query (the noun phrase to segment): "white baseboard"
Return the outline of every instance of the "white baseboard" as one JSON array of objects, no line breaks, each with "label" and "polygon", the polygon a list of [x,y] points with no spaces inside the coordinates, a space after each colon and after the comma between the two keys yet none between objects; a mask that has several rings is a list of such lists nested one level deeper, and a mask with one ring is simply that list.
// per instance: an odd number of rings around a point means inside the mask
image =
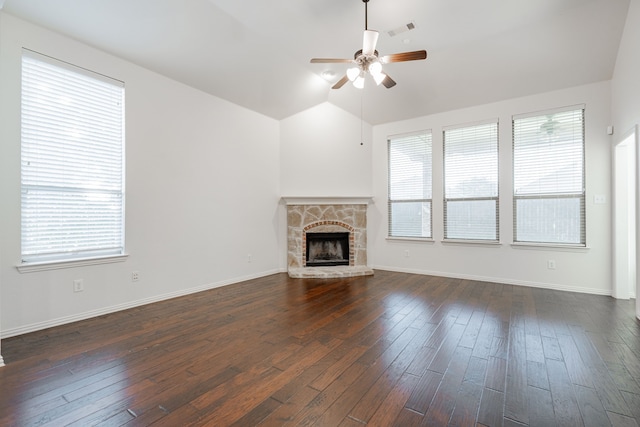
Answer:
[{"label": "white baseboard", "polygon": [[375,266],[374,269],[422,275],[428,275],[452,278],[504,284],[510,285],[523,286],[553,290],[599,295],[611,296],[611,290],[599,290],[576,286],[571,286],[548,283],[544,283],[523,281],[494,277],[489,277],[469,275],[455,274],[446,272],[411,269],[407,269],[385,266]]},{"label": "white baseboard", "polygon": [[[149,304],[204,291],[245,281],[259,278],[282,272],[281,269],[277,269],[269,271],[208,284],[155,296],[99,309],[68,316],[22,326],[20,327],[7,329],[0,332],[0,339],[7,338],[41,330],[91,318]],[[1,355],[0,362],[2,362]]]}]

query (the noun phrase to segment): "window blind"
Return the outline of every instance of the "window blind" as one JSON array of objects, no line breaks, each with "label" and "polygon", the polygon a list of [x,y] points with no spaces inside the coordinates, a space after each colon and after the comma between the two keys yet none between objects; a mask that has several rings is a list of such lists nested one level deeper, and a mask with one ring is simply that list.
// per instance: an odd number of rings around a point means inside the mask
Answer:
[{"label": "window blind", "polygon": [[403,237],[426,238],[432,237],[431,222],[432,188],[432,135],[430,131],[409,135],[395,136],[388,139],[388,169],[389,175],[388,186],[388,224],[390,237]]},{"label": "window blind", "polygon": [[24,49],[22,58],[21,155],[21,234],[23,262],[37,262],[74,259],[123,253],[124,247],[124,142],[124,85],[120,82]]},{"label": "window blind", "polygon": [[444,239],[499,241],[498,224],[498,121],[490,121],[469,126],[445,128],[443,132],[444,156],[444,180],[445,184],[444,199]]},{"label": "window blind", "polygon": [[585,223],[584,145],[584,105],[565,109],[514,117],[512,122],[513,132],[514,226],[514,242],[526,242],[579,245],[584,246],[586,242]]}]

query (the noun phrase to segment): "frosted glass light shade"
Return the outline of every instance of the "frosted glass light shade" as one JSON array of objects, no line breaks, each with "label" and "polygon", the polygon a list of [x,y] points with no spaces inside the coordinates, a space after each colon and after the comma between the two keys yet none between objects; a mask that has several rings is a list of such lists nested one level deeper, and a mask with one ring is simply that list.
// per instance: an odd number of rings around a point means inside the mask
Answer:
[{"label": "frosted glass light shade", "polygon": [[379,85],[383,82],[387,75],[381,72],[380,73],[374,74],[372,72],[372,76],[377,85]]},{"label": "frosted glass light shade", "polygon": [[357,67],[348,68],[346,73],[349,80],[353,82],[357,79],[360,74],[360,69]]}]

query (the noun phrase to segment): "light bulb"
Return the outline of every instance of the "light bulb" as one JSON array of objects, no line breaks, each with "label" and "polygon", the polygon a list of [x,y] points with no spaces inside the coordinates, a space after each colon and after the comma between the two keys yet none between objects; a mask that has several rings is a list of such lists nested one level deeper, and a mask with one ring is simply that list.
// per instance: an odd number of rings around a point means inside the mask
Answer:
[{"label": "light bulb", "polygon": [[380,73],[374,74],[372,74],[372,76],[377,85],[379,85],[383,82],[387,75],[381,72]]},{"label": "light bulb", "polygon": [[353,82],[354,81],[356,80],[360,73],[360,69],[357,67],[348,68],[346,73],[349,80]]},{"label": "light bulb", "polygon": [[364,87],[364,83],[365,81],[364,77],[359,75],[353,82],[353,84],[356,88],[361,89]]},{"label": "light bulb", "polygon": [[380,62],[376,61],[369,64],[368,69],[371,74],[375,76],[377,74],[381,73],[382,71],[382,66]]}]

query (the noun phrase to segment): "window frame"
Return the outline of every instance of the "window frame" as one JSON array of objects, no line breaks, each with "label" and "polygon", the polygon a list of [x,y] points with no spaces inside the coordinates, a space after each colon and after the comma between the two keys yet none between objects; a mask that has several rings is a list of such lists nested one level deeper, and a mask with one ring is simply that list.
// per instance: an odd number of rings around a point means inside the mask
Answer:
[{"label": "window frame", "polygon": [[[464,243],[500,244],[500,187],[499,183],[500,179],[500,142],[499,135],[500,125],[498,117],[475,122],[443,127],[442,134],[442,164],[443,170],[442,174],[443,184],[443,242],[448,243],[453,243],[457,242]],[[495,124],[495,188],[496,192],[494,196],[451,197],[447,197],[447,132],[455,130],[470,129]],[[449,237],[449,231],[447,217],[449,207],[449,203],[464,202],[483,202],[486,201],[494,201],[495,205],[495,238],[487,239],[472,237],[467,238],[461,237]]]},{"label": "window frame", "polygon": [[[586,117],[584,104],[563,107],[515,115],[512,116],[512,170],[513,204],[512,210],[513,220],[513,245],[576,248],[587,248],[586,223]],[[544,192],[521,194],[517,194],[516,179],[516,121],[522,119],[539,119],[560,113],[573,113],[580,112],[581,124],[581,192]],[[570,200],[579,198],[579,205],[578,209],[579,215],[579,242],[532,240],[519,240],[518,234],[518,201],[527,200]]]},{"label": "window frame", "polygon": [[[387,202],[387,239],[414,240],[418,240],[433,241],[433,133],[431,129],[427,129],[421,131],[389,136],[387,139]],[[424,198],[392,198],[393,189],[392,186],[392,155],[391,151],[393,142],[411,138],[418,138],[422,136],[425,137],[424,144],[425,142],[423,155],[428,158],[430,171],[428,193],[432,197]],[[428,237],[421,232],[421,236],[409,235],[393,234],[393,218],[394,207],[410,203],[415,203],[428,204],[429,217],[428,228]],[[425,190],[424,185],[428,182],[424,179],[422,182],[423,187],[422,190],[424,195]]]},{"label": "window frame", "polygon": [[[17,267],[20,273],[77,266],[118,262],[126,260],[125,245],[125,90],[123,82],[28,49],[22,49],[21,113],[21,262]],[[69,229],[56,227],[53,217],[61,214],[60,224],[80,224],[82,216],[82,211],[86,224],[107,225],[108,233],[98,232],[90,225],[81,230],[79,236],[112,236],[113,246],[101,244],[99,239],[89,239],[92,244],[74,251]],[[49,222],[42,230],[55,229],[58,236],[51,237],[50,252],[25,236],[41,233],[33,226]],[[71,143],[73,136],[61,136],[72,131],[85,132],[82,143],[101,141],[100,146],[93,146],[85,154],[74,156],[78,151]],[[103,180],[88,181],[85,174],[95,177],[98,170],[89,164],[83,175],[79,172],[78,163],[90,159],[101,166]],[[112,96],[103,102],[101,89],[88,99],[86,89],[100,86],[112,92]],[[49,213],[33,211],[33,200],[48,203]],[[99,156],[104,154],[105,144],[112,160],[106,162]],[[102,216],[93,217],[95,211],[115,219],[104,221]],[[99,208],[88,208],[87,201],[93,199]],[[28,197],[30,191],[44,194],[35,198]],[[64,104],[76,109],[73,114],[64,109]],[[76,213],[66,207],[70,205],[81,208]],[[108,113],[97,110],[105,105],[109,105]],[[50,91],[40,89],[36,92],[33,87],[49,87]],[[35,168],[30,164],[34,161],[44,166]],[[88,85],[78,89],[73,82]],[[84,104],[79,99],[83,97],[92,101]],[[113,112],[115,116],[101,116]],[[63,88],[59,93],[52,88]],[[73,97],[73,90],[78,94],[78,98]],[[114,129],[106,134],[103,129]],[[100,139],[108,136],[109,142]],[[115,205],[110,200],[118,201]],[[110,119],[97,120],[103,117]]]}]

